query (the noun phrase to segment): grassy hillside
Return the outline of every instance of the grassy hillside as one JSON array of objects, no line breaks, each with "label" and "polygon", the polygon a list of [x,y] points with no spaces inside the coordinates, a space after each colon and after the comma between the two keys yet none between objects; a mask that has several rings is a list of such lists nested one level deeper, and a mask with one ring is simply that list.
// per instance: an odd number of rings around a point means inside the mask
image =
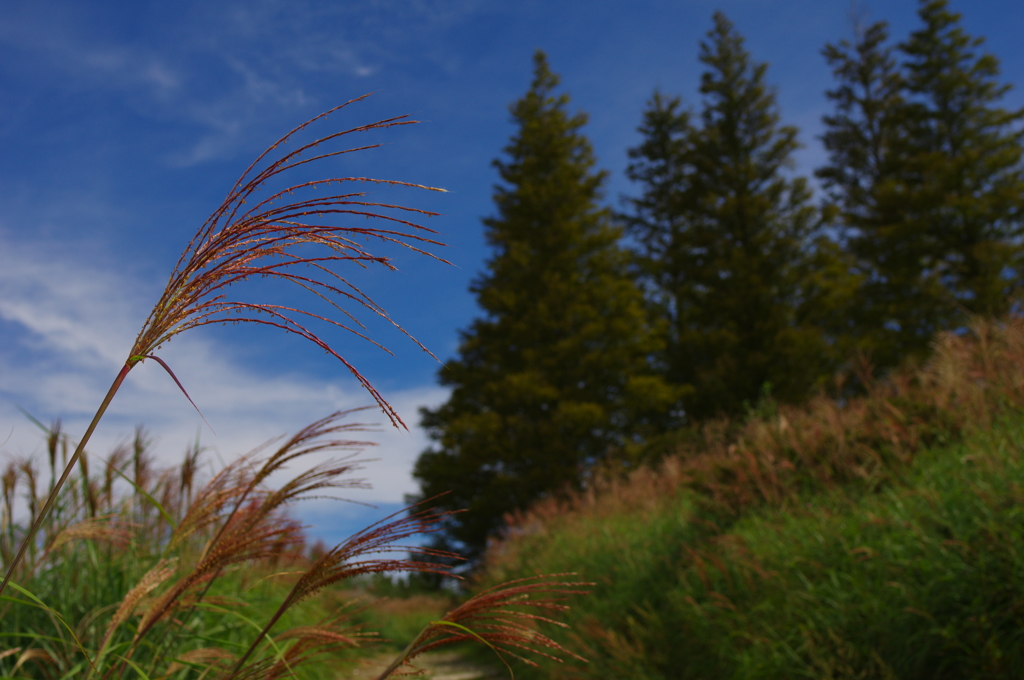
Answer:
[{"label": "grassy hillside", "polygon": [[941,337],[931,362],[870,386],[867,395],[842,405],[822,399],[800,409],[770,407],[740,423],[718,422],[682,436],[675,452],[657,464],[626,476],[609,474],[568,504],[543,504],[515,519],[507,540],[492,549],[485,581],[572,570],[597,583],[592,596],[574,600],[570,632],[544,630],[590,659],[590,664],[518,672],[519,677],[598,678],[969,678],[1018,677],[1024,662],[1024,467],[1021,463],[1024,328],[1019,320],[976,325],[968,334]]}]

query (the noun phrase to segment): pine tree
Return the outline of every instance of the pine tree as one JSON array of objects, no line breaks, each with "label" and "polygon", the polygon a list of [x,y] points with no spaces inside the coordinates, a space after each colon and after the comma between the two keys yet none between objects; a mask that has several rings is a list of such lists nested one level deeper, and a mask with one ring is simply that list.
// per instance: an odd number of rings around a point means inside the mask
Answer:
[{"label": "pine tree", "polygon": [[948,10],[947,0],[925,0],[918,11],[924,26],[903,43],[908,97],[906,116],[908,180],[919,180],[905,188],[911,227],[929,233],[934,252],[928,254],[925,275],[939,279],[956,303],[972,313],[999,314],[1006,310],[1011,281],[1004,275],[1007,268],[1016,265],[1018,247],[1013,243],[1021,234],[1024,179],[1021,166],[1024,110],[1010,111],[995,106],[1011,87],[998,84],[999,62],[993,54],[975,54],[985,39],[969,37],[958,24],[961,16]]},{"label": "pine tree", "polygon": [[626,218],[628,230],[642,246],[647,277],[671,323],[666,358],[672,382],[684,389],[682,408],[691,419],[741,411],[770,388],[774,396],[785,401],[799,401],[829,374],[834,363],[828,339],[818,322],[825,316],[821,304],[833,304],[834,286],[820,272],[836,272],[834,244],[814,240],[820,220],[805,179],[789,177],[793,154],[799,146],[795,127],[781,125],[773,91],[765,83],[767,64],[753,62],[735,28],[722,13],[715,13],[713,28],[701,45],[703,107],[697,127],[677,101],[655,96],[643,120],[644,143],[632,151],[628,176],[642,185],[642,197],[629,201],[634,213]]},{"label": "pine tree", "polygon": [[976,54],[984,39],[969,37],[959,25],[960,15],[949,11],[947,0],[922,0],[918,13],[923,25],[898,47],[904,59],[896,70],[891,47],[886,47],[886,24],[876,24],[857,37],[855,45],[826,46],[825,53],[841,86],[828,94],[837,104],[837,114],[825,118],[830,164],[818,171],[843,209],[844,222],[851,231],[850,248],[866,277],[862,293],[862,333],[877,365],[891,366],[907,355],[924,353],[935,331],[960,325],[964,312],[998,315],[1006,311],[1018,277],[1007,275],[1020,267],[1021,201],[1024,189],[1021,161],[1023,111],[1007,111],[997,106],[1010,87],[998,84],[998,61],[990,54]]},{"label": "pine tree", "polygon": [[695,132],[690,111],[683,108],[680,97],[667,98],[657,91],[649,102],[638,131],[643,137],[643,143],[627,152],[632,161],[626,169],[626,177],[644,187],[641,196],[624,200],[632,211],[617,216],[639,246],[636,256],[641,282],[651,303],[654,317],[666,322],[659,326],[665,334],[664,358],[660,363],[668,381],[680,387],[680,397],[684,398],[693,391],[692,385],[686,385],[688,363],[678,342],[686,329],[687,318],[683,313],[690,275],[701,266],[702,252],[687,241],[686,188],[693,172],[690,157]]},{"label": "pine tree", "polygon": [[440,370],[440,383],[453,388],[449,401],[437,409],[422,411],[422,423],[435,445],[420,455],[414,470],[424,498],[450,490],[439,502],[442,507],[468,510],[449,521],[441,543],[477,558],[506,513],[523,508],[539,498],[580,483],[589,468],[642,436],[667,411],[672,392],[648,365],[658,343],[646,319],[642,296],[629,275],[627,254],[618,244],[621,233],[611,225],[608,210],[599,206],[606,174],[594,170],[595,161],[590,144],[580,131],[587,117],[567,114],[568,96],[553,94],[559,80],[550,70],[542,52],[534,58],[534,76],[529,92],[510,108],[518,130],[505,150],[507,158],[494,161],[504,184],[494,187],[497,216],[485,220],[487,241],[493,250],[486,272],[471,286],[485,315],[463,333],[458,358]]},{"label": "pine tree", "polygon": [[855,24],[855,40],[826,45],[822,52],[840,85],[825,94],[835,105],[835,113],[823,117],[826,129],[821,139],[829,154],[830,164],[816,171],[833,203],[839,208],[838,222],[851,262],[852,275],[858,292],[849,308],[847,333],[857,347],[882,365],[894,365],[902,354],[901,343],[894,341],[894,329],[884,324],[895,315],[903,319],[903,332],[928,324],[914,318],[923,311],[904,280],[878,272],[878,264],[893,253],[893,245],[875,237],[903,219],[903,205],[881,189],[899,181],[900,173],[895,150],[900,141],[899,118],[903,105],[904,83],[888,40],[888,26],[884,21],[865,27]]}]

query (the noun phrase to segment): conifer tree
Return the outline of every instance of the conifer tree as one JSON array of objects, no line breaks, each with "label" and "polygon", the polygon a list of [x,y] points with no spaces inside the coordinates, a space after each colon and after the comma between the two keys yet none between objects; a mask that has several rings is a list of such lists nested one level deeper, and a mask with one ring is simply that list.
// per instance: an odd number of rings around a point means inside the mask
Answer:
[{"label": "conifer tree", "polygon": [[450,399],[438,409],[422,411],[422,422],[434,444],[419,456],[414,472],[424,498],[450,490],[439,502],[445,508],[468,510],[450,520],[440,543],[477,558],[506,513],[523,508],[539,498],[580,483],[591,466],[641,437],[668,410],[672,393],[648,363],[659,347],[645,315],[642,295],[630,277],[628,255],[618,244],[621,233],[611,225],[609,211],[599,206],[606,173],[597,171],[591,146],[581,132],[587,117],[567,113],[568,96],[553,93],[558,83],[542,52],[535,54],[533,81],[527,94],[510,108],[517,131],[504,151],[508,157],[494,161],[503,183],[495,187],[496,216],[484,220],[487,240],[493,251],[485,273],[471,285],[484,314],[463,333],[458,357],[439,372],[440,382],[452,389]]},{"label": "conifer tree", "polygon": [[617,215],[639,246],[636,256],[640,282],[650,300],[654,317],[663,321],[660,327],[665,334],[663,358],[660,364],[668,380],[679,387],[683,399],[694,390],[691,384],[686,386],[688,361],[679,342],[686,330],[685,301],[691,275],[701,266],[703,252],[688,242],[686,192],[693,170],[690,157],[695,132],[690,111],[684,109],[680,97],[667,98],[656,90],[643,115],[643,121],[638,130],[643,137],[642,144],[627,151],[631,161],[626,170],[627,177],[642,186],[642,196],[624,199],[632,211]]},{"label": "conifer tree", "polygon": [[630,232],[642,246],[646,273],[671,323],[665,356],[672,382],[685,390],[681,406],[690,419],[740,411],[770,388],[774,396],[785,401],[801,400],[830,372],[833,362],[827,336],[818,323],[833,286],[821,274],[836,271],[834,244],[814,240],[820,220],[805,179],[789,177],[792,155],[798,147],[796,127],[781,125],[773,90],[765,82],[767,64],[753,62],[738,32],[722,13],[714,14],[714,26],[701,46],[703,106],[698,127],[675,99],[653,98],[640,130],[646,141],[633,151],[628,176],[641,184],[642,197],[628,201],[634,211],[625,219]]},{"label": "conifer tree", "polygon": [[890,366],[906,355],[923,353],[937,330],[958,326],[965,312],[999,315],[1007,310],[1019,270],[1024,186],[1021,163],[1023,110],[1010,112],[997,106],[1010,86],[998,84],[998,61],[992,54],[977,54],[984,39],[969,37],[959,25],[960,15],[950,11],[946,0],[921,0],[918,14],[923,26],[898,46],[903,58],[898,71],[894,68],[891,48],[885,46],[885,24],[876,24],[858,37],[855,46],[826,47],[825,53],[841,86],[828,94],[837,103],[837,115],[825,117],[830,164],[818,172],[843,208],[844,222],[852,229],[850,247],[866,277],[862,293],[864,335],[878,365]]},{"label": "conifer tree", "polygon": [[973,313],[998,314],[1005,311],[1011,282],[1003,272],[1015,264],[1018,248],[1012,243],[1021,235],[1024,180],[1021,167],[1024,109],[1010,112],[997,106],[1011,86],[998,83],[999,65],[995,56],[976,52],[985,39],[968,36],[959,25],[961,15],[949,11],[947,0],[923,0],[918,13],[924,26],[903,43],[908,99],[906,118],[908,179],[920,181],[906,187],[911,230],[929,232],[928,244],[934,246],[924,275],[940,279],[956,303]]},{"label": "conifer tree", "polygon": [[888,39],[888,24],[880,22],[864,27],[859,22],[854,26],[855,40],[826,45],[822,52],[840,85],[825,94],[835,105],[835,112],[823,117],[826,129],[821,139],[830,156],[830,164],[816,170],[833,204],[838,207],[838,225],[842,232],[858,293],[847,311],[850,322],[847,331],[852,343],[883,366],[896,364],[902,352],[899,342],[894,342],[894,329],[884,324],[894,316],[902,317],[904,331],[924,325],[920,318],[924,311],[904,280],[880,274],[878,264],[891,255],[893,245],[875,237],[903,219],[903,206],[882,188],[899,181],[900,173],[895,151],[901,135],[898,123],[903,105],[904,82]]}]

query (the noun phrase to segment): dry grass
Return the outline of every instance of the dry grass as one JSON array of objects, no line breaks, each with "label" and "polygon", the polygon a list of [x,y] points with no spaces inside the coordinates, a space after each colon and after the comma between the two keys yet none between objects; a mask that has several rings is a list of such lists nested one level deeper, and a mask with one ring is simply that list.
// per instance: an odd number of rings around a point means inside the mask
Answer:
[{"label": "dry grass", "polygon": [[560,662],[563,656],[570,656],[580,661],[586,661],[551,638],[539,632],[538,624],[566,626],[551,617],[569,610],[564,603],[569,595],[587,594],[585,588],[595,584],[559,580],[576,574],[556,574],[514,580],[482,591],[425,628],[409,645],[397,659],[377,677],[382,680],[403,666],[411,666],[411,662],[420,655],[434,651],[441,647],[464,642],[482,642],[494,651],[502,662],[508,665],[507,657],[515,658],[529,665],[536,666],[536,662],[524,653]]},{"label": "dry grass", "polygon": [[[367,145],[320,152],[320,148],[348,136],[415,122],[398,116],[327,135],[270,161],[270,154],[310,125],[362,99],[362,97],[329,110],[292,130],[270,147],[246,169],[222,203],[196,233],[176,263],[162,295],[144,323],[127,357],[37,518],[44,518],[82,454],[95,428],[132,367],[150,358],[162,365],[190,401],[191,399],[168,365],[153,353],[175,336],[191,328],[213,324],[250,323],[270,326],[301,336],[341,362],[366,389],[394,425],[405,427],[397,413],[366,379],[333,346],[309,327],[306,318],[347,330],[367,340],[355,315],[342,304],[354,304],[394,323],[382,308],[334,269],[340,264],[375,265],[393,268],[387,255],[367,249],[357,239],[389,245],[398,245],[429,255],[421,246],[441,244],[425,236],[434,232],[404,218],[401,214],[435,215],[426,210],[366,201],[363,191],[330,193],[333,184],[344,188],[354,182],[393,185],[437,191],[444,190],[405,182],[361,177],[334,177],[279,186],[274,182],[296,168],[380,145]],[[350,324],[298,307],[228,298],[237,285],[262,277],[287,282],[326,302]],[[4,590],[38,529],[34,524],[20,550],[9,563],[0,591]],[[333,217],[362,217],[385,226],[334,225]]]},{"label": "dry grass", "polygon": [[[140,331],[128,358],[129,366],[148,357],[174,336],[191,328],[212,324],[251,323],[271,326],[303,337],[344,364],[396,425],[402,419],[369,382],[326,341],[307,326],[307,320],[315,320],[349,331],[374,344],[378,344],[363,333],[364,327],[344,305],[355,305],[383,318],[402,330],[381,307],[335,269],[339,264],[378,265],[394,270],[388,255],[368,249],[363,242],[400,246],[436,258],[424,248],[444,245],[430,238],[435,232],[402,216],[431,216],[437,213],[404,206],[366,201],[364,192],[344,189],[352,183],[400,186],[439,192],[443,189],[405,182],[364,177],[329,177],[274,189],[273,181],[296,168],[353,152],[376,148],[379,144],[320,151],[324,147],[344,137],[416,122],[401,116],[337,132],[305,144],[263,165],[269,155],[311,124],[363,99],[365,95],[330,110],[293,129],[264,152],[242,175],[223,202],[190,241],[171,274],[165,290]],[[302,308],[228,298],[228,291],[238,284],[257,278],[270,278],[289,283],[330,304],[346,321],[317,314]],[[331,220],[342,216],[368,218],[372,226],[334,225]]]},{"label": "dry grass", "polygon": [[770,414],[735,422],[720,418],[687,431],[672,451],[659,462],[624,474],[617,467],[597,474],[587,489],[567,498],[550,498],[506,519],[510,535],[542,531],[547,523],[568,513],[614,515],[647,507],[652,511],[685,489],[692,491],[715,516],[734,516],[752,506],[781,504],[801,490],[833,487],[853,480],[876,486],[898,475],[924,446],[958,439],[966,430],[986,430],[999,416],[1024,409],[1024,318],[1014,317],[999,321],[975,320],[964,334],[943,333],[934,341],[932,358],[922,366],[905,366],[883,379],[871,379],[869,366],[860,371],[867,393],[842,402],[822,396],[802,406],[769,405]]}]

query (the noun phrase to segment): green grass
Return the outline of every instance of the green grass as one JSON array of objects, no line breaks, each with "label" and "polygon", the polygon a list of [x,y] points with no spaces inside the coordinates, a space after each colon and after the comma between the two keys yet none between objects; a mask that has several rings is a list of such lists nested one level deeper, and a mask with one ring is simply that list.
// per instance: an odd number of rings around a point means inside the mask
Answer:
[{"label": "green grass", "polygon": [[[722,609],[716,618],[732,629],[737,644],[734,677],[856,677],[860,672],[906,678],[1015,677],[1024,666],[1024,516],[1021,511],[1024,470],[1020,457],[1024,431],[1020,422],[1002,423],[954,447],[927,452],[902,481],[876,494],[833,494],[817,499],[800,513],[777,511],[739,523],[732,532],[769,575],[751,580],[747,586],[735,574],[744,568],[744,559],[736,560],[731,585],[717,584],[737,602],[737,611]],[[688,590],[701,591],[690,575]]]},{"label": "green grass", "polygon": [[575,513],[551,522],[494,559],[493,578],[574,568],[598,584],[593,595],[574,604],[570,622],[575,633],[547,631],[591,660],[572,671],[550,663],[519,677],[656,678],[1013,678],[1024,668],[1024,508],[1024,426],[1019,419],[1007,419],[956,444],[923,451],[903,474],[875,491],[863,484],[793,497],[783,504],[747,513],[722,531],[699,518],[698,505],[685,494],[652,510],[623,511],[612,517]]},{"label": "green grass", "polygon": [[[288,501],[341,486],[354,464],[342,460],[310,469],[276,490],[259,484],[282,465],[309,453],[340,446],[339,435],[359,427],[336,422],[345,414],[335,414],[303,430],[263,460],[243,455],[207,481],[194,476],[198,454],[190,453],[180,468],[154,469],[144,436],[137,438],[133,447],[114,452],[90,475],[88,457],[54,504],[0,601],[0,678],[165,678],[216,677],[329,679],[362,657],[394,657],[394,671],[419,654],[444,645],[485,640],[489,647],[559,651],[558,647],[533,638],[531,610],[549,616],[560,612],[547,598],[577,588],[559,577],[512,584],[460,604],[448,595],[422,593],[381,576],[389,572],[422,572],[432,565],[417,562],[402,541],[431,528],[440,516],[423,509],[369,528],[331,549],[308,550],[299,527],[282,512]],[[31,462],[10,462],[3,476],[3,505],[0,509],[0,555],[13,556],[50,489],[38,486],[41,475]],[[55,427],[48,435],[54,470],[66,439]],[[25,520],[18,522],[18,498],[26,499]]]},{"label": "green grass", "polygon": [[[204,485],[194,475],[196,454],[188,455],[181,469],[154,470],[145,437],[138,437],[133,446],[113,453],[93,475],[85,463],[54,504],[15,579],[0,601],[0,654],[0,674],[9,677],[69,677],[104,674],[123,664],[119,671],[161,676],[177,661],[216,647],[225,659],[243,654],[281,604],[301,571],[308,567],[298,526],[272,507],[267,490],[251,488],[239,465]],[[25,499],[30,520],[50,491],[39,487],[40,473],[31,463],[10,462],[3,477],[4,502],[0,550],[8,560],[23,539],[26,523],[17,522],[17,501]],[[283,612],[274,632],[300,629],[328,619],[345,604],[336,597],[305,598]],[[150,635],[132,642],[143,616],[158,609],[167,612]],[[247,531],[264,538],[255,550],[243,545],[227,526],[232,522],[246,526]],[[176,601],[161,605],[158,597],[189,578],[198,578]],[[56,463],[67,439],[56,427],[48,437],[52,462]],[[238,557],[217,562],[214,568],[202,568],[203,553],[240,551]],[[166,577],[144,592],[137,590],[148,572],[167,564]],[[309,663],[299,671],[302,678],[332,677],[326,664]],[[125,602],[132,604],[107,640],[108,625]],[[334,646],[328,655],[335,661],[345,657],[352,645]],[[272,659],[292,643],[274,642],[268,651]],[[322,437],[332,435],[331,421],[312,434]],[[247,488],[248,507],[239,505]],[[131,663],[120,659],[131,648]],[[261,505],[270,512],[253,514]],[[187,668],[171,676],[189,675]]]}]

